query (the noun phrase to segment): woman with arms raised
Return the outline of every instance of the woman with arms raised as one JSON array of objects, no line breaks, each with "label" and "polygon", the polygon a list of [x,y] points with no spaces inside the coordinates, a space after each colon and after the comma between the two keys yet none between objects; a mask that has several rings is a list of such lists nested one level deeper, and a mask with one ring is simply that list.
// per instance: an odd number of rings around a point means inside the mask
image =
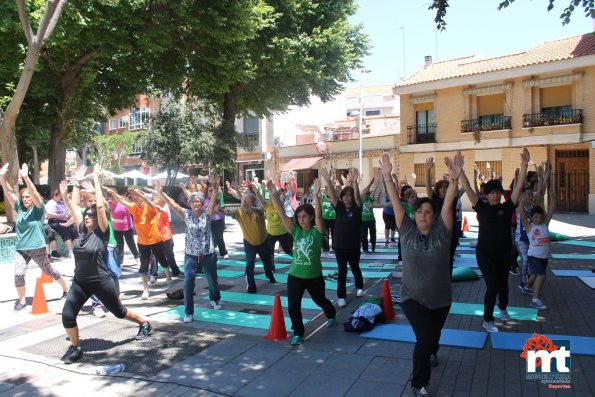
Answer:
[{"label": "woman with arms raised", "polygon": [[111,275],[106,262],[109,237],[109,227],[105,204],[99,180],[99,170],[96,166],[94,177],[96,204],[81,211],[79,204],[69,200],[67,194],[67,184],[64,180],[60,184],[60,189],[63,198],[79,228],[80,236],[73,248],[75,267],[73,282],[66,299],[62,314],[62,322],[71,344],[63,358],[65,364],[72,364],[81,358],[83,354],[80,344],[79,331],[76,320],[78,314],[85,302],[94,294],[110,312],[119,318],[124,318],[139,325],[139,331],[135,339],[139,340],[147,338],[152,328],[146,317],[124,307],[120,301],[114,280]]},{"label": "woman with arms raised", "polygon": [[458,151],[453,159],[445,158],[445,162],[449,170],[450,180],[440,215],[435,217],[433,202],[428,198],[419,199],[414,206],[414,220],[407,216],[398,196],[398,193],[391,175],[392,167],[388,154],[384,154],[380,163],[383,176],[394,211],[396,224],[400,238],[404,265],[401,289],[401,306],[416,335],[416,342],[413,354],[413,371],[411,381],[414,395],[428,395],[427,388],[430,382],[431,366],[438,365],[436,355],[439,348],[440,335],[452,302],[451,276],[449,261],[450,243],[453,230],[453,206],[457,193],[457,182],[463,166],[463,158]]}]

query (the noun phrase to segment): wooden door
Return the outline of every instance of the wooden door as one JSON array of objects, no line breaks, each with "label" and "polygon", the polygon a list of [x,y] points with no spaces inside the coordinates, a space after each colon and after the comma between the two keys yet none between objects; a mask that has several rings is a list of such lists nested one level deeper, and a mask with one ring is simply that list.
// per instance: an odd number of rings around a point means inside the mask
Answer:
[{"label": "wooden door", "polygon": [[557,211],[577,212],[588,212],[589,176],[589,165],[588,150],[566,150],[564,151],[556,151],[555,178],[556,176],[556,207]]}]

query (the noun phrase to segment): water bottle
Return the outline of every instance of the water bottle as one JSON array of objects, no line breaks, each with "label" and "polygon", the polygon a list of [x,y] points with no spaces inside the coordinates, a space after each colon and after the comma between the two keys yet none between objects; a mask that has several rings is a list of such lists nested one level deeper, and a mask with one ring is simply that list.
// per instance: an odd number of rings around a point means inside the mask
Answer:
[{"label": "water bottle", "polygon": [[115,364],[117,365],[109,366],[98,366],[94,368],[95,374],[102,375],[110,375],[121,372],[125,369],[125,365],[123,364]]}]

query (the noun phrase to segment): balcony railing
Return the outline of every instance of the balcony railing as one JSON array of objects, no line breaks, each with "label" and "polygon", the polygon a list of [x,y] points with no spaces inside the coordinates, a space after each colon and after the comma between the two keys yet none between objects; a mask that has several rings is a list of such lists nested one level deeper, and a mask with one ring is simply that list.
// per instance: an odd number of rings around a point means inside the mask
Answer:
[{"label": "balcony railing", "polygon": [[407,127],[408,135],[408,144],[436,143],[435,136],[436,128],[437,124],[422,124],[420,125],[412,125]]},{"label": "balcony railing", "polygon": [[568,109],[570,110],[553,113],[541,113],[523,114],[523,127],[527,128],[543,126],[572,124],[583,123],[583,118],[582,109]]},{"label": "balcony railing", "polygon": [[477,131],[491,131],[500,130],[511,129],[511,116],[505,116],[502,114],[495,114],[493,115],[488,115],[482,116],[478,119],[465,120],[461,121],[461,132],[465,133]]}]

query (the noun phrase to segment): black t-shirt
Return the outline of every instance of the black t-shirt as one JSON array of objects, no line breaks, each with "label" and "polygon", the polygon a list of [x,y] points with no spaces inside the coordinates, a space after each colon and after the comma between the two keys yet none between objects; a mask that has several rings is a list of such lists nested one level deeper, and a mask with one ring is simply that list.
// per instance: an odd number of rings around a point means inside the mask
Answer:
[{"label": "black t-shirt", "polygon": [[109,239],[109,227],[103,233],[99,227],[91,233],[87,233],[83,220],[79,227],[80,236],[73,248],[73,252],[75,261],[75,280],[80,281],[99,281],[112,278],[107,268],[107,247]]},{"label": "black t-shirt", "polygon": [[478,216],[479,228],[477,250],[499,252],[508,255],[512,246],[511,231],[511,218],[516,206],[510,200],[493,206],[479,199],[474,208]]},{"label": "black t-shirt", "polygon": [[351,208],[346,208],[343,202],[340,199],[335,207],[336,216],[333,239],[333,244],[335,248],[344,249],[355,249],[359,250],[361,239],[362,211],[362,207],[360,207],[354,202]]}]

